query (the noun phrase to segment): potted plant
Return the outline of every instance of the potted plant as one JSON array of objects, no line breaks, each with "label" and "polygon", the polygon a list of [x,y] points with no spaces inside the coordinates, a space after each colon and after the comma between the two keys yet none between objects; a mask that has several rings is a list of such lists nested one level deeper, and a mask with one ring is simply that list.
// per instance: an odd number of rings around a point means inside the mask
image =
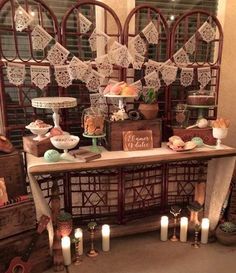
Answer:
[{"label": "potted plant", "polygon": [[72,230],[72,226],[73,224],[72,219],[72,215],[70,213],[66,212],[62,212],[58,215],[57,220],[57,224],[58,230],[59,230],[62,237],[67,236],[69,236]]},{"label": "potted plant", "polygon": [[147,92],[143,93],[140,98],[141,100],[138,110],[143,115],[144,119],[152,119],[156,118],[158,113],[159,109],[157,101],[157,92],[153,89],[155,88],[149,88],[148,87]]}]

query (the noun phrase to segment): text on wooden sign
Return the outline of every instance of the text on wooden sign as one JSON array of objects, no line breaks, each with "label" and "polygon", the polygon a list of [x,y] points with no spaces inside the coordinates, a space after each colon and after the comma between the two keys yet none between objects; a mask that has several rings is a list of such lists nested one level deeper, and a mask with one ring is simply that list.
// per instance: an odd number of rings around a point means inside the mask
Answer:
[{"label": "text on wooden sign", "polygon": [[152,131],[150,130],[138,130],[136,131],[123,131],[123,149],[126,151],[147,150],[153,148],[153,142]]}]

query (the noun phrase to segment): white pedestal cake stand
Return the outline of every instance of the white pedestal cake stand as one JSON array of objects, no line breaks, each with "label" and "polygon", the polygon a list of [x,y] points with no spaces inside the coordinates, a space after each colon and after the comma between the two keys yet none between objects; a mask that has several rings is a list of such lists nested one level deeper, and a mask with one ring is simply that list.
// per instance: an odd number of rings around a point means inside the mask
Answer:
[{"label": "white pedestal cake stand", "polygon": [[32,104],[33,107],[38,108],[48,109],[52,109],[53,113],[52,117],[53,117],[54,124],[54,128],[62,129],[61,128],[59,124],[60,118],[59,112],[59,109],[66,108],[72,108],[76,106],[77,106],[77,102],[76,98],[70,97],[41,97],[39,98],[35,98],[31,100]]}]

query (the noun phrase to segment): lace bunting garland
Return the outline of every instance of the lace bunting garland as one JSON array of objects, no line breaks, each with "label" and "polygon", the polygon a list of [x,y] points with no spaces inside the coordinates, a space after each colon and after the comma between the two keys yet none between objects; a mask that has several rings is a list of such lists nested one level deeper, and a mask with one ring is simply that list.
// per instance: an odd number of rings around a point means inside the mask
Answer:
[{"label": "lace bunting garland", "polygon": [[162,86],[161,85],[158,73],[155,71],[153,71],[153,72],[149,74],[144,77],[146,84],[147,87],[150,88],[154,88],[156,90],[160,90],[158,89]]},{"label": "lace bunting garland", "polygon": [[86,81],[86,87],[87,87],[89,91],[96,92],[98,91],[100,86],[102,83],[104,79],[104,76],[97,72],[98,71],[92,70]]},{"label": "lace bunting garland", "polygon": [[76,57],[74,56],[68,66],[68,70],[71,78],[73,80],[83,80],[84,78],[84,76],[89,66],[82,61]]},{"label": "lace bunting garland", "polygon": [[133,59],[126,46],[121,46],[111,52],[112,59],[116,65],[127,68],[129,65],[129,64],[133,62]]},{"label": "lace bunting garland", "polygon": [[204,89],[207,84],[211,81],[211,71],[210,67],[201,67],[203,68],[199,68],[197,69],[198,75],[198,81],[200,84],[200,89]]},{"label": "lace bunting garland", "polygon": [[137,35],[133,38],[130,41],[130,45],[131,51],[135,51],[134,52],[139,54],[141,55],[145,55],[146,51],[147,51],[147,47],[145,41],[141,38],[139,34]]},{"label": "lace bunting garland", "polygon": [[111,75],[113,71],[113,67],[109,60],[108,54],[101,56],[95,59],[96,65],[99,73],[102,74],[107,77]]},{"label": "lace bunting garland", "polygon": [[182,68],[181,70],[180,79],[181,85],[186,87],[190,85],[192,83],[193,79],[194,69],[192,68]]},{"label": "lace bunting garland", "polygon": [[148,62],[145,63],[146,68],[145,71],[145,75],[147,75],[153,72],[154,71],[159,72],[161,69],[163,65],[163,63],[154,61],[149,59]]},{"label": "lace bunting garland", "polygon": [[51,65],[63,65],[67,58],[70,53],[67,49],[63,47],[60,43],[56,42],[57,43],[53,46],[51,48],[48,52],[47,58],[49,61]]},{"label": "lace bunting garland", "polygon": [[133,56],[133,63],[132,61],[133,67],[134,69],[139,70],[141,69],[145,60],[145,59],[146,58],[141,55],[137,53],[136,52]]},{"label": "lace bunting garland", "polygon": [[15,26],[16,30],[21,32],[22,31],[29,26],[32,21],[33,21],[33,17],[28,13],[20,6],[16,9],[15,14],[14,20],[15,22]]},{"label": "lace bunting garland", "polygon": [[52,36],[39,25],[37,25],[33,30],[31,34],[32,40],[32,46],[34,50],[44,50],[45,48],[53,38]]},{"label": "lace bunting garland", "polygon": [[198,31],[200,34],[203,40],[207,42],[208,43],[212,41],[213,40],[214,40],[216,33],[214,28],[207,22],[205,22],[198,30]]},{"label": "lace bunting garland", "polygon": [[174,62],[175,60],[176,65],[181,66],[187,66],[187,65],[189,62],[189,58],[186,52],[183,48],[179,49],[173,56]]},{"label": "lace bunting garland", "polygon": [[115,63],[115,60],[113,58],[113,51],[115,51],[117,49],[122,47],[122,44],[118,43],[120,42],[115,41],[111,46],[110,51],[109,49],[108,54],[109,62],[113,64]]},{"label": "lace bunting garland", "polygon": [[94,94],[90,94],[90,101],[91,107],[98,108],[102,109],[105,113],[108,111],[107,103],[106,102],[106,98],[100,94],[98,93],[92,93]]},{"label": "lace bunting garland", "polygon": [[26,72],[24,64],[12,63],[7,63],[7,75],[9,82],[17,86],[22,85],[24,82]]},{"label": "lace bunting garland", "polygon": [[78,13],[79,28],[79,32],[81,33],[85,33],[89,31],[87,30],[89,30],[91,25],[92,25],[92,22],[85,17],[84,15],[79,12]]},{"label": "lace bunting garland", "polygon": [[92,51],[97,51],[97,47],[100,46],[98,47],[102,47],[104,48],[108,42],[110,38],[107,34],[99,30],[95,29],[94,30],[88,40],[89,40],[89,43]]},{"label": "lace bunting garland", "polygon": [[32,66],[30,67],[31,75],[31,79],[32,83],[33,83],[42,90],[50,83],[50,68],[45,66]]},{"label": "lace bunting garland", "polygon": [[187,53],[192,55],[195,51],[196,47],[196,38],[194,34],[185,44],[184,46],[185,50]]},{"label": "lace bunting garland", "polygon": [[68,65],[56,65],[54,66],[55,72],[55,78],[59,86],[64,87],[66,88],[72,84],[72,82],[68,69]]},{"label": "lace bunting garland", "polygon": [[169,85],[176,80],[176,77],[178,68],[174,66],[169,65],[165,65],[162,69],[161,71],[162,75],[162,78],[167,86]]},{"label": "lace bunting garland", "polygon": [[158,44],[159,37],[158,39],[159,34],[156,28],[156,27],[152,21],[142,30],[142,32],[147,40],[149,42],[147,43],[154,44]]},{"label": "lace bunting garland", "polygon": [[135,82],[129,85],[132,86],[136,88],[138,92],[138,96],[134,99],[138,100],[142,92],[143,87],[142,84],[141,80],[139,80]]}]

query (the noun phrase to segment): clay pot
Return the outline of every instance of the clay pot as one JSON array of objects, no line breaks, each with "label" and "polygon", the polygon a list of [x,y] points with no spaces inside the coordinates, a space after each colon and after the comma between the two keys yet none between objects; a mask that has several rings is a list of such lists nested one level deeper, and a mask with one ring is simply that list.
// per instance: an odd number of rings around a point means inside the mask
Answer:
[{"label": "clay pot", "polygon": [[139,110],[142,115],[143,115],[144,119],[149,119],[147,120],[154,119],[158,116],[157,115],[159,110],[158,103],[148,104],[140,103],[139,106],[138,110]]},{"label": "clay pot", "polygon": [[59,231],[61,236],[63,237],[65,236],[69,236],[72,231],[73,226],[73,222],[72,217],[69,213],[61,213],[57,218],[57,227]]}]

